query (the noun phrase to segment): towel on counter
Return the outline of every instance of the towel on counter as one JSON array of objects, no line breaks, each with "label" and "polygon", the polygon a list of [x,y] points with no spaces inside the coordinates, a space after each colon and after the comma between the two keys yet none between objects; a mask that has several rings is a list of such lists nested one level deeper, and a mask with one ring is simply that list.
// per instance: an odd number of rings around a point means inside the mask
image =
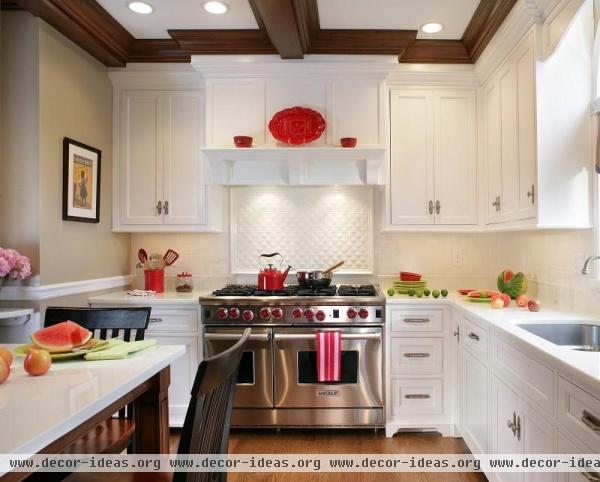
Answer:
[{"label": "towel on counter", "polygon": [[94,352],[87,353],[84,358],[91,361],[98,360],[103,360],[124,359],[130,354],[150,347],[156,345],[156,339],[149,339],[147,340],[136,341],[130,342],[126,342],[118,340],[111,340],[111,346],[103,350]]},{"label": "towel on counter", "polygon": [[326,331],[315,333],[317,352],[317,373],[319,382],[339,382],[341,375],[341,331]]},{"label": "towel on counter", "polygon": [[136,289],[127,291],[126,290],[126,294],[130,296],[139,296],[141,297],[152,296],[156,294],[156,291],[150,290],[145,290]]}]

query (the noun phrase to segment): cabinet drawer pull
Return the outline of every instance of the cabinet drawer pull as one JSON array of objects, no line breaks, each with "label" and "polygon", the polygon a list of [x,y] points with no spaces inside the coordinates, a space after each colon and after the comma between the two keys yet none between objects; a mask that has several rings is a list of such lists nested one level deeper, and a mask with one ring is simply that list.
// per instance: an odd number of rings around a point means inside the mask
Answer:
[{"label": "cabinet drawer pull", "polygon": [[581,417],[581,421],[589,428],[596,433],[600,435],[600,419],[599,419],[584,409]]},{"label": "cabinet drawer pull", "polygon": [[581,472],[582,476],[587,480],[591,482],[600,482],[600,474],[595,472]]},{"label": "cabinet drawer pull", "polygon": [[412,352],[407,353],[404,353],[403,356],[407,358],[426,358],[430,357],[430,353],[422,352]]},{"label": "cabinet drawer pull", "polygon": [[472,332],[471,331],[468,335],[469,338],[478,342],[480,341],[480,337],[476,334]]},{"label": "cabinet drawer pull", "polygon": [[432,397],[428,394],[407,394],[403,397],[406,399],[428,399]]},{"label": "cabinet drawer pull", "polygon": [[149,321],[151,323],[162,323],[163,321],[163,319],[161,318],[150,318]]},{"label": "cabinet drawer pull", "polygon": [[404,318],[403,322],[404,321],[406,323],[429,323],[431,320],[428,318]]}]

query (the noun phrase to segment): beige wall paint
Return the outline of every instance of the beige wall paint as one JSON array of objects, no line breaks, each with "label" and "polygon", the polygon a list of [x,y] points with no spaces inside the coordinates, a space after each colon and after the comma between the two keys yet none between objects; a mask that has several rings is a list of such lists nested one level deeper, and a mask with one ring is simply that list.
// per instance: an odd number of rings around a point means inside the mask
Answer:
[{"label": "beige wall paint", "polygon": [[0,201],[0,247],[14,247],[30,258],[34,272],[39,272],[39,177],[38,151],[39,145],[38,125],[39,121],[38,48],[38,31],[40,22],[36,17],[20,12],[2,12],[1,21],[0,106],[1,110]]},{"label": "beige wall paint", "polygon": [[[25,12],[9,12],[2,16],[2,53],[3,75],[9,81],[2,88],[4,101],[2,157],[3,168],[0,180],[2,205],[12,209],[0,209],[2,224],[0,243],[22,251],[32,257],[35,273],[39,275],[41,284],[49,284],[115,276],[129,273],[130,235],[111,232],[112,174],[112,87],[105,67],[50,26]],[[101,220],[99,224],[78,223],[62,220],[62,143],[64,137],[69,137],[102,150]],[[28,55],[21,55],[26,47]]]}]

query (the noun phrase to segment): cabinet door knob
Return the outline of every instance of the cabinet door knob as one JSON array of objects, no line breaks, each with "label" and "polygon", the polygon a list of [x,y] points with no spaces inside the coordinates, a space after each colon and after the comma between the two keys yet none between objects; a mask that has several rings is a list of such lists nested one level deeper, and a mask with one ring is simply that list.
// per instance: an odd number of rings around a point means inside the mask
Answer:
[{"label": "cabinet door knob", "polygon": [[163,201],[159,200],[156,206],[157,212],[160,216],[162,213],[162,208],[163,210],[162,202]]},{"label": "cabinet door knob", "polygon": [[527,192],[527,197],[531,198],[532,205],[533,204],[535,204],[535,185],[533,184],[532,183],[531,190]]},{"label": "cabinet door knob", "polygon": [[170,202],[166,201],[164,203],[164,211],[165,215],[168,215],[169,213],[169,203]]},{"label": "cabinet door knob", "polygon": [[432,215],[434,210],[434,204],[432,200],[430,200],[428,206],[429,214]]},{"label": "cabinet door knob", "polygon": [[439,215],[441,211],[441,204],[439,200],[437,200],[435,204],[436,215],[437,214]]},{"label": "cabinet door knob", "polygon": [[495,200],[492,204],[493,207],[494,205],[496,212],[500,211],[500,207],[501,203],[500,198],[501,200],[500,196],[497,196]]}]

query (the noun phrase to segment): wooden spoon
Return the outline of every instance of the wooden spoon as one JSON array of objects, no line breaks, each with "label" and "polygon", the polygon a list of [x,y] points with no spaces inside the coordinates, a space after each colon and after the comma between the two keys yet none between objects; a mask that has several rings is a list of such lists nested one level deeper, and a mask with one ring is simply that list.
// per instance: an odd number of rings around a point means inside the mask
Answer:
[{"label": "wooden spoon", "polygon": [[345,261],[341,261],[323,270],[323,273],[326,274],[333,272],[333,271],[341,266],[345,263]]}]

